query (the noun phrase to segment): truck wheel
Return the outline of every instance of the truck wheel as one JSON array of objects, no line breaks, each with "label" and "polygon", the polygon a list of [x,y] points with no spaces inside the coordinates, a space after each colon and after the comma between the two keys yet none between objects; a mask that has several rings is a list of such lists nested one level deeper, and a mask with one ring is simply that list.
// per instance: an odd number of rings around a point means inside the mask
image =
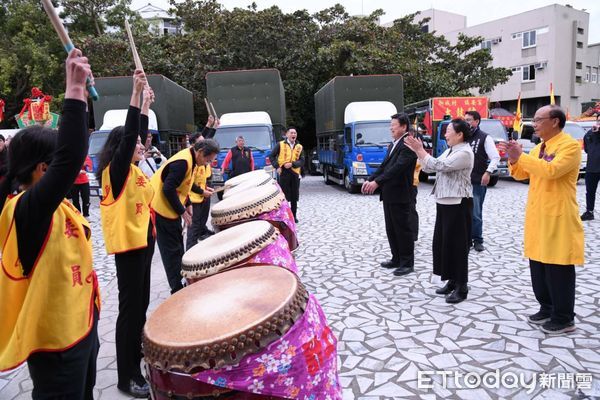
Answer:
[{"label": "truck wheel", "polygon": [[360,188],[358,185],[353,185],[350,181],[349,174],[346,172],[344,176],[344,185],[347,191],[352,194],[358,193]]},{"label": "truck wheel", "polygon": [[494,176],[490,177],[490,180],[488,184],[488,187],[492,187],[496,185],[499,179],[499,177],[497,176]]},{"label": "truck wheel", "polygon": [[323,176],[325,184],[328,185],[332,185],[333,182],[329,180],[328,172],[326,168],[324,168],[323,172]]},{"label": "truck wheel", "polygon": [[419,181],[422,182],[428,182],[429,178],[429,175],[421,171],[420,170],[419,177]]}]

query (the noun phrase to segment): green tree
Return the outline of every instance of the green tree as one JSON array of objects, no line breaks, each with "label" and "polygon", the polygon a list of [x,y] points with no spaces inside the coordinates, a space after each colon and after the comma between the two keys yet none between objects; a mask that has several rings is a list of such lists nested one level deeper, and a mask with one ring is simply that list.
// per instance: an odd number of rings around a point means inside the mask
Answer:
[{"label": "green tree", "polygon": [[60,16],[68,22],[70,31],[74,34],[85,34],[89,35],[100,36],[104,34],[108,26],[121,26],[125,17],[129,17],[135,14],[130,9],[131,0],[63,0],[59,2],[63,8]]}]

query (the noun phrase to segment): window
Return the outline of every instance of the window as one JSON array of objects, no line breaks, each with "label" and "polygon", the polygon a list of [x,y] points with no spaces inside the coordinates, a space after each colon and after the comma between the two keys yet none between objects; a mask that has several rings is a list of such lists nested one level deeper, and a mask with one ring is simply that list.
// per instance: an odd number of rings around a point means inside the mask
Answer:
[{"label": "window", "polygon": [[522,48],[528,48],[536,46],[536,30],[531,30],[533,31],[523,32],[522,37]]},{"label": "window", "polygon": [[532,63],[532,65],[523,66],[522,69],[522,82],[527,82],[536,80],[535,79],[535,67]]},{"label": "window", "polygon": [[584,81],[587,82],[589,82],[591,77],[591,67],[589,66],[587,66],[586,69]]},{"label": "window", "polygon": [[489,49],[491,50],[492,41],[490,40],[484,40],[481,44],[481,49]]},{"label": "window", "polygon": [[583,67],[581,62],[576,62],[576,69],[582,69]]},{"label": "window", "polygon": [[582,77],[580,76],[576,76],[575,79],[576,83],[582,83]]},{"label": "window", "polygon": [[598,67],[594,67],[592,68],[591,81],[593,83],[597,83],[598,81]]},{"label": "window", "polygon": [[584,33],[584,29],[582,28],[577,28],[577,33],[583,35]]},{"label": "window", "polygon": [[425,33],[429,33],[429,25],[427,24],[428,25],[423,25],[421,28],[421,32]]},{"label": "window", "polygon": [[583,42],[578,41],[577,44],[577,48],[578,48],[582,49],[583,47]]},{"label": "window", "polygon": [[522,37],[522,33],[519,32],[519,33],[512,34],[512,39],[515,40]]},{"label": "window", "polygon": [[511,71],[515,73],[519,72],[521,71],[521,67],[514,67],[510,69],[512,70]]}]

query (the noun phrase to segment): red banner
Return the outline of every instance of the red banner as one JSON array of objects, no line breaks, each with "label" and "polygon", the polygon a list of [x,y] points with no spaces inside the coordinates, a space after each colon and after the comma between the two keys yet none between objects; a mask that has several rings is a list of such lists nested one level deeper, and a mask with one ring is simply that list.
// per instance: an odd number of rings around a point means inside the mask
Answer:
[{"label": "red banner", "polygon": [[435,121],[443,120],[445,115],[449,115],[453,118],[463,117],[466,111],[478,111],[482,118],[487,118],[488,114],[488,99],[485,97],[449,97],[445,98],[439,97],[432,99],[433,119]]},{"label": "red banner", "polygon": [[515,118],[515,116],[494,116],[491,118],[495,119],[500,120],[505,127],[508,128],[512,128],[514,124]]}]

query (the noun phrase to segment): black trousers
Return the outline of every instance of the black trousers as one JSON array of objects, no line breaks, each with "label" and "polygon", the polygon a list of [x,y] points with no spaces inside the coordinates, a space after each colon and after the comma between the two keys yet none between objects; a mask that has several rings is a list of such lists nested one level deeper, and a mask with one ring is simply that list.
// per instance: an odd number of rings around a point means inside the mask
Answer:
[{"label": "black trousers", "polygon": [[297,203],[299,199],[299,194],[300,180],[299,176],[290,169],[285,169],[283,168],[278,180],[278,182],[282,189],[287,200],[290,204],[294,217],[296,219],[297,211]]},{"label": "black trousers", "polygon": [[181,217],[174,219],[168,219],[156,214],[157,242],[165,270],[172,294],[176,292],[182,288],[181,261],[184,254],[183,231],[182,226]]},{"label": "black trousers", "polygon": [[[90,187],[88,182],[83,184],[74,184],[71,189],[71,197],[73,204],[85,217],[89,216],[90,196]],[[81,196],[82,201],[81,206],[79,201]]]},{"label": "black trousers", "polygon": [[411,226],[412,210],[413,206],[412,203],[388,203],[384,201],[383,203],[386,232],[392,255],[392,262],[396,264],[400,267],[414,267],[414,243],[413,232]]},{"label": "black trousers", "polygon": [[441,277],[442,280],[453,280],[460,284],[468,283],[468,257],[471,238],[471,232],[473,201],[473,198],[463,198],[460,204],[454,205],[448,205],[436,204],[437,209],[433,240],[433,273]]},{"label": "black trousers", "polygon": [[414,196],[412,204],[411,202],[412,207],[411,212],[410,226],[413,233],[413,240],[416,241],[418,240],[419,224],[419,217],[418,213],[416,209],[418,190],[417,186],[413,186],[413,194]]},{"label": "black trousers", "polygon": [[148,237],[148,246],[142,249],[134,250],[115,255],[119,295],[119,312],[116,324],[116,347],[118,382],[119,387],[128,388],[130,380],[134,380],[139,384],[144,384],[144,379],[140,367],[140,362],[142,358],[141,344],[142,332],[146,319],[146,312],[148,307],[150,294],[150,286],[151,266],[155,245],[150,225]]},{"label": "black trousers", "polygon": [[575,295],[575,270],[574,265],[566,265],[546,264],[530,259],[530,267],[532,286],[535,296],[540,306],[540,312],[550,316],[552,322],[559,323],[567,323],[573,320],[575,315],[574,311]]},{"label": "black trousers", "polygon": [[206,225],[207,223],[210,210],[210,198],[205,198],[202,203],[192,203],[193,213],[192,221],[192,225],[187,229],[186,250],[188,250],[196,244],[198,243],[199,238],[208,233],[209,230]]},{"label": "black trousers", "polygon": [[595,206],[595,202],[596,194],[598,186],[600,179],[600,173],[593,173],[587,172],[585,175],[586,197],[586,211],[593,211]]},{"label": "black trousers", "polygon": [[73,347],[62,352],[40,352],[32,354],[27,360],[29,372],[33,383],[32,399],[57,400],[93,400],[93,390],[96,380],[96,362],[100,344],[99,343],[97,331],[98,312],[95,308],[93,326],[88,335]]}]

